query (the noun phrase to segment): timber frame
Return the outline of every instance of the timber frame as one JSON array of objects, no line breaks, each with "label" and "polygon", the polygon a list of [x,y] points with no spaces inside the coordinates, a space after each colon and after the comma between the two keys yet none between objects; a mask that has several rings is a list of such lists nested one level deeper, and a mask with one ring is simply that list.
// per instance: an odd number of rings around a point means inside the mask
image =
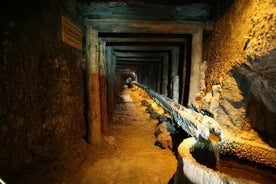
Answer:
[{"label": "timber frame", "polygon": [[[93,144],[99,144],[101,141],[101,132],[107,129],[108,118],[111,119],[116,95],[116,70],[121,72],[126,68],[134,72],[141,70],[149,75],[146,77],[141,73],[138,74],[144,82],[144,85],[149,85],[158,92],[168,96],[183,104],[192,101],[200,90],[200,67],[202,60],[202,48],[203,32],[212,30],[212,23],[208,21],[209,16],[207,5],[186,5],[182,7],[178,6],[158,6],[151,4],[145,6],[140,4],[127,4],[118,2],[114,4],[110,3],[99,3],[83,5],[80,9],[82,13],[86,27],[87,82],[88,96],[89,101],[88,108],[88,141]],[[179,81],[181,85],[176,90],[182,90],[178,96],[166,87],[175,81]],[[157,76],[154,76],[154,69],[158,68]],[[180,53],[186,56],[179,58]],[[169,72],[164,71],[168,66]],[[182,67],[180,71],[178,67]]]}]

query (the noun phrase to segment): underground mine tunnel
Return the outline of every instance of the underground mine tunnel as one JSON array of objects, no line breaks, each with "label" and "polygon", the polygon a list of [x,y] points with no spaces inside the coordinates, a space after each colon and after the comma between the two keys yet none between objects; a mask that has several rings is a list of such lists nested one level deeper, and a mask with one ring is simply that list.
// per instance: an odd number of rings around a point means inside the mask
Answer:
[{"label": "underground mine tunnel", "polygon": [[276,46],[275,33],[276,17],[275,13],[276,7],[274,0],[227,0],[223,1],[215,0],[61,0],[53,1],[31,0],[5,0],[1,2],[0,119],[0,183],[176,183],[274,183],[276,179]]}]

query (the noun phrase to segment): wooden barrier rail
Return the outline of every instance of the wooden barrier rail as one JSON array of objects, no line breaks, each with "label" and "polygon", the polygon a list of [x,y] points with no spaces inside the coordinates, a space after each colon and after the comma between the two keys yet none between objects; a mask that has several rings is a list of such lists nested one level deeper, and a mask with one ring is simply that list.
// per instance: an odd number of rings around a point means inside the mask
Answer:
[{"label": "wooden barrier rail", "polygon": [[215,136],[218,139],[220,139],[221,133],[218,122],[213,119],[213,118],[203,114],[199,113],[192,109],[187,108],[171,99],[165,96],[158,93],[146,86],[138,83],[137,82],[133,82],[135,85],[142,89],[160,106],[168,113],[169,113],[180,127],[190,135],[197,138],[201,137],[207,140],[210,140],[210,138]]}]

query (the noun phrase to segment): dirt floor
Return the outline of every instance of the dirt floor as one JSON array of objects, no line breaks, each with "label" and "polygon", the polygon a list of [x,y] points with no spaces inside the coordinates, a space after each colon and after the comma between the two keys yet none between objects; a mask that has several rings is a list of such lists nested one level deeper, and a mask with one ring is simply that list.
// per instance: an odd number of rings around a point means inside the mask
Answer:
[{"label": "dirt floor", "polygon": [[90,153],[86,161],[80,170],[76,181],[72,181],[72,183],[88,184],[134,184],[142,184],[146,183],[155,184],[162,184],[169,183],[175,172],[177,165],[177,161],[173,153],[168,149],[162,149],[154,145],[155,141],[154,132],[157,124],[157,120],[151,120],[146,110],[146,106],[141,106],[141,102],[144,98],[140,97],[137,91],[127,88],[121,93],[122,100],[121,104],[117,104],[113,118],[113,122],[109,124],[109,129],[103,136],[103,143],[99,146],[90,147]]}]

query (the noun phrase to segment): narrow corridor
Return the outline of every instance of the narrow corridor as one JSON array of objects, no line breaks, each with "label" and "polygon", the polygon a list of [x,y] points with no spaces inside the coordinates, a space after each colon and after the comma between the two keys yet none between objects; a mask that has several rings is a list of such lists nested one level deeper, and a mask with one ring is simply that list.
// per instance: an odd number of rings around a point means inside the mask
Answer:
[{"label": "narrow corridor", "polygon": [[135,91],[136,88],[126,89],[121,93],[122,103],[117,104],[113,118],[113,123],[110,123],[108,132],[103,135],[103,144],[99,147],[92,147],[87,160],[83,167],[80,171],[80,175],[77,183],[88,184],[103,184],[134,183],[138,184],[140,183],[161,184],[169,182],[176,170],[177,160],[171,151],[167,149],[162,149],[154,145],[155,141],[154,133],[157,120],[151,120],[145,106],[141,106],[141,102],[144,97],[139,96],[139,92]]},{"label": "narrow corridor", "polygon": [[[247,176],[260,176],[246,167],[246,173],[235,166],[232,161],[258,168],[266,173],[263,177],[276,181],[276,23],[275,0],[148,0],[23,0],[17,1],[3,0],[1,4],[0,57],[0,184],[86,184],[122,183],[171,184],[194,183],[198,184],[239,183],[269,183],[265,180],[249,180]],[[162,99],[151,105],[144,101],[142,107],[141,102],[145,97],[133,88],[127,88],[122,93],[122,99],[117,98],[118,89],[131,81],[153,92]],[[238,175],[230,175],[228,167],[223,170],[214,170],[230,163],[229,168],[242,172]],[[154,111],[157,103],[166,108],[165,117]],[[153,111],[150,115],[145,111]],[[160,120],[152,120],[150,116]]]}]

